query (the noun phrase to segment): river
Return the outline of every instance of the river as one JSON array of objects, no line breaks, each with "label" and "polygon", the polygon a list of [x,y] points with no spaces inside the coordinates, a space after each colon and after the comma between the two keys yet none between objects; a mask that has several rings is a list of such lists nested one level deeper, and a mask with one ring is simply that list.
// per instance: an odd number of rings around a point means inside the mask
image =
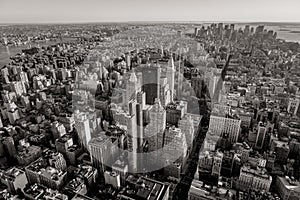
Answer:
[{"label": "river", "polygon": [[[30,48],[29,47],[28,43],[27,45],[17,46],[9,46],[11,47],[5,46],[0,46],[0,69],[5,65],[9,63],[10,61],[10,57],[22,52],[22,49]],[[34,47],[39,46],[41,47],[46,46],[44,47],[58,43],[58,41],[43,41],[37,43],[31,44],[31,47]],[[62,42],[68,42],[76,40],[77,39],[71,38],[62,38]]]},{"label": "river", "polygon": [[[289,24],[281,23],[283,24],[266,24],[265,28],[269,30],[273,30],[277,32],[278,36],[278,38],[283,39],[287,41],[299,42],[300,44],[300,25],[299,23]],[[21,52],[21,50],[28,47],[28,46],[7,47],[0,47],[0,68],[1,68],[10,61],[10,56],[12,56],[16,54]],[[47,46],[52,44],[56,42],[42,42],[38,44],[41,46]],[[235,26],[238,28],[244,28],[245,24],[240,23]],[[205,22],[204,25],[208,25]],[[257,26],[255,23],[254,27]]]}]

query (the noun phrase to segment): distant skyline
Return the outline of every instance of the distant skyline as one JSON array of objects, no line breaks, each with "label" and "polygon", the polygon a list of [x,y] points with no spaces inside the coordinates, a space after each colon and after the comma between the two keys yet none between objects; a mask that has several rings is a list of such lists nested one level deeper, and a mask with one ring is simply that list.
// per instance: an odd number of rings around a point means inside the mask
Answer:
[{"label": "distant skyline", "polygon": [[203,21],[216,22],[220,21],[245,22],[300,22],[300,11],[299,13],[300,4],[300,0],[244,0],[83,0],[0,0],[0,24],[19,23],[74,23],[97,22],[112,22],[165,21]]}]

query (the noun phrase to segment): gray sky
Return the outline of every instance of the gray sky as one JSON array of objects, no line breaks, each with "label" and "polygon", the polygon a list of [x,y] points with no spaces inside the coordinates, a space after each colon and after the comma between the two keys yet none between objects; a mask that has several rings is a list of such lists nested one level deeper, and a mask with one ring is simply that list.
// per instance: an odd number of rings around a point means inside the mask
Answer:
[{"label": "gray sky", "polygon": [[300,0],[0,0],[0,23],[31,23],[62,22],[99,22],[132,21],[238,21],[247,22],[251,21],[290,22],[300,22]]}]

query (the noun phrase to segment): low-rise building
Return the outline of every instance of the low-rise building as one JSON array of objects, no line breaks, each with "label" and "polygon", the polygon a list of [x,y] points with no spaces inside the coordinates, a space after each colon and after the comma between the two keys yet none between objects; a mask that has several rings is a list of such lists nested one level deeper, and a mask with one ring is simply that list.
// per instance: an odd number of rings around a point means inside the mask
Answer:
[{"label": "low-rise building", "polygon": [[278,192],[280,196],[283,200],[298,200],[300,196],[300,185],[299,181],[295,180],[294,178],[286,177],[277,177],[276,182],[276,187]]}]

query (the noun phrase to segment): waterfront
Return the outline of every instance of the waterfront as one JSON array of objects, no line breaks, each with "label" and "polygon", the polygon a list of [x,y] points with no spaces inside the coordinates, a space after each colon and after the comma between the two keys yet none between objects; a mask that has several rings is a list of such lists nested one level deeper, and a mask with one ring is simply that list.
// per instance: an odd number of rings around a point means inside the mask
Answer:
[{"label": "waterfront", "polygon": [[[287,24],[283,23],[277,24],[271,24],[265,23],[265,28],[269,30],[273,30],[277,32],[278,36],[279,39],[283,39],[290,42],[299,42],[300,44],[300,24],[296,23],[292,24]],[[21,50],[29,47],[29,45],[21,45],[23,46],[0,47],[0,67],[2,67],[10,62],[10,57],[18,53],[21,53]],[[36,46],[47,46],[57,43],[54,41],[49,41],[47,42],[41,42],[30,45],[33,47]],[[247,23],[239,23],[238,25],[237,23],[237,28],[244,28],[246,24]],[[66,40],[70,41],[70,38],[63,38],[63,41],[67,41]],[[250,24],[250,26],[255,26],[255,24]]]},{"label": "waterfront", "polygon": [[[50,45],[56,44],[59,41],[41,41],[43,42],[33,43],[32,43],[30,47],[29,44],[25,45],[15,46],[0,46],[0,68],[2,68],[2,67],[10,62],[10,57],[22,52],[22,49],[26,49],[32,47],[46,47]],[[63,37],[62,42],[72,41],[76,39],[68,38],[64,38]]]}]

